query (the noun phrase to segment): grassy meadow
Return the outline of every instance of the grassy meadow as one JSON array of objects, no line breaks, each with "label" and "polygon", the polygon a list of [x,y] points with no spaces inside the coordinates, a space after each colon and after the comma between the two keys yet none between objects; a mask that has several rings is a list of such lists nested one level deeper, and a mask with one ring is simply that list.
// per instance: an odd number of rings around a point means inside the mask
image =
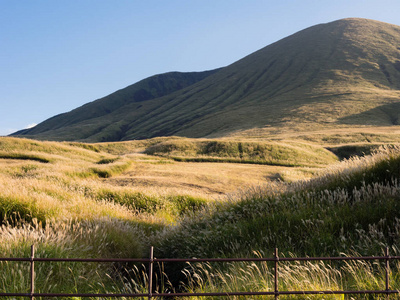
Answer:
[{"label": "grassy meadow", "polygon": [[[400,137],[394,129],[385,133],[391,141],[382,141],[377,132],[353,131],[317,132],[293,136],[272,136],[265,138],[188,139],[175,137],[125,142],[92,144],[64,142],[48,142],[6,137],[0,138],[0,257],[28,257],[33,243],[37,250],[36,257],[131,258],[148,257],[149,246],[155,246],[155,257],[246,257],[271,256],[276,246],[282,256],[381,255],[384,247],[389,246],[392,256],[400,253],[400,149],[395,145]],[[139,292],[145,289],[146,278],[141,267],[115,264],[37,263],[36,292]],[[271,265],[259,263],[249,264],[236,263],[218,265],[212,264],[163,266],[156,282],[160,292],[177,288],[189,291],[228,291],[273,290],[273,269]],[[379,289],[384,287],[384,271],[382,265],[375,263],[347,263],[331,265],[318,262],[281,266],[281,290],[322,289]],[[0,292],[25,292],[29,290],[29,265],[21,262],[0,263]],[[400,289],[400,264],[392,263],[391,268],[391,289]],[[320,296],[309,296],[308,298],[327,298]]]}]

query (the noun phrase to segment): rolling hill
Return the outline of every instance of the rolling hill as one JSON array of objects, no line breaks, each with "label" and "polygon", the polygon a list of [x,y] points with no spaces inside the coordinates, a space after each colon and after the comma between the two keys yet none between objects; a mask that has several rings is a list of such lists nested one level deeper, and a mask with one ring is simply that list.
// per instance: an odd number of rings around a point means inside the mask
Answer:
[{"label": "rolling hill", "polygon": [[153,76],[112,94],[71,111],[46,120],[35,127],[17,132],[12,135],[39,139],[96,142],[130,140],[172,135],[192,137],[221,137],[256,128],[266,133],[315,128],[334,128],[360,125],[387,126],[400,125],[400,26],[364,19],[349,18],[310,27],[276,42],[228,66],[212,71],[193,73],[170,73]]}]

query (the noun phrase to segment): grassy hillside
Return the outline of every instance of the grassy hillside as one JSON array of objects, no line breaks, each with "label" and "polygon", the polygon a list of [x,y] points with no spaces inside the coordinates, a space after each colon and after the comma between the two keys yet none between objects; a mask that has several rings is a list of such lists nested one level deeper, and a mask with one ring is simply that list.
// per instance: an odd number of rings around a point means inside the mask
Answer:
[{"label": "grassy hillside", "polygon": [[[105,97],[84,105],[67,113],[60,114],[49,119],[32,128],[19,131],[13,135],[37,136],[45,139],[58,140],[85,140],[102,141],[106,140],[117,141],[124,138],[129,127],[128,124],[122,124],[120,119],[116,119],[111,115],[115,114],[118,116],[122,113],[126,113],[126,106],[131,104],[138,109],[146,105],[149,100],[164,96],[191,85],[216,72],[217,70],[210,71],[181,73],[183,72],[173,72],[152,76],[113,93]],[[94,135],[98,135],[97,140],[90,137]],[[55,134],[59,136],[58,139]]]},{"label": "grassy hillside", "polygon": [[[156,252],[159,257],[238,257],[271,256],[275,248],[279,248],[280,256],[339,256],[344,254],[355,255],[373,255],[382,254],[384,247],[390,247],[391,254],[398,255],[400,248],[399,221],[400,213],[400,192],[398,184],[400,165],[400,152],[398,148],[381,150],[372,156],[361,158],[355,158],[329,168],[316,178],[290,184],[272,183],[240,193],[198,214],[189,216],[180,222],[173,230],[155,235]],[[329,266],[323,263],[298,264],[281,266],[281,290],[309,290],[313,288],[322,290],[361,289],[381,289],[384,284],[385,273],[383,269],[371,263],[353,263]],[[207,264],[189,266],[186,274],[189,278],[188,289],[196,291],[273,291],[273,267],[266,264],[232,264],[225,265]],[[400,264],[394,264],[391,274],[392,288],[399,289]],[[167,269],[173,282],[184,280],[177,270],[184,266],[174,266]]]},{"label": "grassy hillside", "polygon": [[342,252],[355,251],[370,254],[379,252],[383,245],[399,247],[400,240],[397,231],[400,205],[397,181],[400,175],[400,157],[398,148],[381,150],[376,154],[362,158],[354,158],[331,167],[324,171],[317,177],[309,180],[292,183],[271,183],[237,195],[194,218],[186,218],[159,247],[163,255],[182,257],[190,256],[203,257],[245,255],[251,254],[251,250],[262,250],[271,253],[276,246],[282,251],[294,251],[299,255],[338,255]]},{"label": "grassy hillside", "polygon": [[[285,178],[290,181],[298,176],[310,176],[315,170],[310,165],[321,167],[329,164],[336,160],[335,156],[321,147],[304,146],[295,152],[282,151],[284,144],[244,144],[245,153],[250,146],[254,150],[268,148],[265,152],[268,156],[259,155],[252,165],[245,164],[247,160],[241,161],[236,155],[238,145],[233,142],[213,141],[200,141],[173,138],[121,143],[97,144],[43,142],[13,138],[0,138],[1,187],[0,198],[3,204],[0,208],[0,217],[2,221],[9,221],[14,217],[26,220],[36,219],[44,223],[49,219],[65,220],[74,219],[85,220],[111,216],[131,222],[135,222],[136,212],[146,213],[173,221],[189,208],[200,207],[224,193],[228,193],[238,188],[264,181],[268,178]],[[170,159],[168,153],[164,153],[160,156],[142,154],[142,150],[149,154],[163,145],[197,145],[202,147],[206,146],[211,150],[209,143],[217,147],[211,153],[213,159],[218,163],[186,163]],[[289,172],[292,168],[287,167],[289,154],[293,155],[293,162],[297,160],[299,167],[292,177]],[[227,146],[234,148],[236,152],[227,157],[243,164],[239,166],[226,163]],[[275,162],[271,164],[283,166],[268,166],[272,156]],[[302,160],[298,159],[307,154],[310,156]],[[277,161],[282,158],[282,164]],[[84,207],[78,208],[85,203]]]},{"label": "grassy hillside", "polygon": [[160,136],[219,137],[246,130],[261,129],[264,137],[277,132],[304,131],[319,129],[351,128],[356,125],[390,126],[398,124],[399,111],[400,65],[399,57],[400,31],[398,26],[365,19],[345,19],[314,26],[301,31],[268,46],[228,66],[211,73],[200,73],[196,79],[188,81],[185,74],[178,76],[166,75],[156,84],[158,92],[153,93],[153,86],[147,83],[159,78],[151,78],[132,86],[134,93],[144,90],[152,95],[144,101],[137,101],[126,89],[62,115],[54,117],[32,129],[19,133],[30,137],[54,140],[109,141],[140,139]]},{"label": "grassy hillside", "polygon": [[306,166],[313,167],[330,164],[337,161],[337,157],[330,152],[321,147],[310,145],[310,144],[286,141],[287,142],[255,142],[228,140],[210,140],[171,139],[155,144],[145,150],[147,154],[163,156],[180,161],[228,162],[235,163],[259,164],[289,166]]},{"label": "grassy hillside", "polygon": [[[319,168],[309,168],[306,164],[300,167],[272,166],[260,164],[193,162],[177,162],[167,157],[172,153],[171,146],[183,157],[199,157],[198,151],[208,149],[212,157],[235,157],[239,143],[227,140],[194,140],[178,138],[159,138],[150,140],[99,144],[44,142],[13,138],[0,138],[0,215],[2,223],[0,230],[0,256],[28,256],[30,245],[35,243],[38,257],[147,257],[149,245],[154,245],[156,257],[232,257],[262,255],[270,256],[274,248],[278,247],[281,255],[335,255],[359,253],[363,255],[378,255],[383,247],[390,246],[392,254],[398,253],[400,245],[399,204],[400,150],[394,146],[383,148],[369,156],[334,163],[324,148],[300,143],[296,153],[302,157],[307,151],[321,157]],[[140,274],[121,271],[128,266],[115,265],[57,264],[38,265],[37,290],[51,292],[88,291],[92,292],[141,290],[145,285],[145,278]],[[271,289],[272,269],[265,265],[208,265],[190,266],[185,277],[177,265],[164,267],[174,286],[182,279],[188,290]],[[302,288],[301,282],[307,281],[320,287],[340,289],[344,286],[357,290],[376,283],[371,276],[380,278],[382,269],[354,263],[333,267],[312,264],[295,266],[294,272],[282,265],[282,279],[287,289]],[[16,262],[11,264],[0,264],[1,273],[8,275],[0,277],[0,290],[9,292],[27,290],[29,285],[27,265]],[[393,288],[398,288],[399,265],[393,265],[391,275]],[[243,156],[250,147],[256,147],[256,141],[242,141]],[[260,142],[259,147],[276,147],[277,154],[284,144]],[[140,153],[148,149],[166,149],[157,156]],[[297,174],[283,182],[284,176],[274,177],[276,173],[290,175],[291,171]],[[350,274],[338,275],[338,271]],[[12,284],[16,278],[19,285]],[[164,288],[169,288],[166,280]]]}]

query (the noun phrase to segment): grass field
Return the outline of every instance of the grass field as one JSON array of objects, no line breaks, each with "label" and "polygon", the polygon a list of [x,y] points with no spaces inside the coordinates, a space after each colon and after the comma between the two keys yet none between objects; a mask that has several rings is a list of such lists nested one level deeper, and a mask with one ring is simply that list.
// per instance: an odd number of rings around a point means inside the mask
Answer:
[{"label": "grass field", "polygon": [[[384,246],[390,246],[392,253],[398,253],[400,237],[399,191],[397,181],[400,176],[400,151],[396,148],[387,148],[364,158],[357,157],[341,162],[334,152],[343,158],[372,151],[389,138],[394,145],[399,138],[396,130],[377,129],[363,130],[312,132],[296,136],[284,135],[260,139],[255,138],[198,140],[172,137],[138,141],[96,144],[45,142],[14,138],[0,138],[0,216],[2,223],[0,231],[0,256],[29,256],[30,244],[35,244],[38,257],[147,257],[149,245],[154,245],[157,257],[229,257],[267,255],[277,246],[284,255],[335,255],[355,253],[377,255]],[[67,264],[55,263],[38,267],[37,291],[57,292],[139,291],[145,287],[140,268],[136,272],[122,271],[128,266]],[[169,277],[163,284],[165,289],[170,289],[169,282],[175,286],[182,281],[186,290],[262,289],[270,284],[271,268],[263,265],[239,265],[212,266],[191,266],[186,274],[177,269],[166,267]],[[323,288],[339,289],[345,287],[358,288],[373,283],[370,276],[383,276],[373,265],[346,265],[336,269],[316,264],[295,267],[283,275],[287,289],[302,288],[300,282],[308,281]],[[28,290],[28,265],[16,263],[1,263],[0,290],[9,292]],[[398,281],[398,265],[392,267],[393,283]],[[317,278],[311,273],[312,268],[322,275]],[[353,275],[337,275],[352,269]]]}]

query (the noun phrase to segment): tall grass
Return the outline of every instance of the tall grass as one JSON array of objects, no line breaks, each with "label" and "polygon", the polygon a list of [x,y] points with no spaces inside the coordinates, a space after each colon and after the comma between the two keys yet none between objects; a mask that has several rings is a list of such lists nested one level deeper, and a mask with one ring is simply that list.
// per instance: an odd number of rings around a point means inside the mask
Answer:
[{"label": "tall grass", "polygon": [[[164,257],[224,257],[251,256],[253,250],[271,253],[277,246],[285,256],[292,252],[300,256],[330,256],[342,253],[358,252],[364,255],[376,255],[386,246],[400,248],[400,188],[397,180],[400,160],[399,148],[384,149],[372,156],[352,159],[329,169],[319,177],[307,181],[292,183],[274,183],[242,192],[223,203],[216,203],[214,207],[209,207],[200,214],[186,217],[173,230],[160,233],[154,239],[158,255]],[[181,281],[183,276],[177,276],[171,280]],[[170,271],[176,274],[177,270],[172,268]]]},{"label": "tall grass", "polygon": [[[94,221],[78,222],[73,220],[68,222],[48,221],[45,225],[33,220],[32,224],[24,223],[4,224],[0,229],[0,234],[2,242],[0,246],[0,257],[30,257],[30,245],[35,245],[36,250],[35,257],[48,258],[75,258],[140,257],[142,244],[141,230],[131,224],[113,219],[105,218]],[[110,276],[105,275],[114,273],[116,266],[111,264],[84,263],[38,262],[35,269],[36,275],[35,287],[37,292],[51,293],[74,292],[103,292],[114,287],[115,283]],[[0,267],[1,276],[0,283],[0,292],[14,292],[23,293],[29,291],[29,264],[22,262],[1,262]]]},{"label": "tall grass", "polygon": [[[138,189],[134,186],[114,186],[99,174],[101,170],[112,176],[140,171],[130,156],[118,156],[101,152],[100,146],[93,148],[60,143],[50,143],[21,140],[6,138],[0,145],[1,151],[9,151],[25,144],[27,150],[19,151],[24,155],[39,154],[50,161],[46,164],[36,160],[4,159],[0,171],[0,213],[2,224],[0,235],[0,256],[28,256],[30,244],[36,244],[40,257],[147,257],[147,248],[154,244],[156,257],[224,257],[255,256],[254,251],[269,254],[277,246],[284,255],[330,256],[356,252],[365,255],[376,255],[384,247],[400,248],[400,150],[394,147],[384,148],[369,156],[350,159],[328,168],[315,178],[296,182],[275,181],[239,191],[215,202],[198,195],[180,193],[170,194],[159,191],[152,193]],[[127,266],[63,266],[55,264],[38,269],[38,290],[92,291],[142,289],[145,281],[140,267],[136,273]],[[182,266],[164,266],[169,279],[161,285],[179,285],[180,280],[185,282],[184,287],[190,290],[233,289],[239,287],[245,290],[270,288],[270,266],[257,264],[247,266],[238,264],[217,267],[213,265],[191,266],[190,273],[182,274]],[[374,266],[353,264],[332,268],[322,264],[293,265],[294,271],[282,268],[282,289],[303,289],[304,285],[326,289],[340,289],[347,286],[359,286],[374,279],[369,274],[379,277],[382,270]],[[9,290],[13,278],[21,278],[18,288],[25,289],[27,285],[23,264],[20,274],[15,264],[5,263],[0,265],[7,277],[2,278],[3,290]],[[399,278],[398,266],[392,266],[392,280],[397,282]],[[358,278],[340,275],[345,270],[357,274]],[[120,284],[121,277],[130,284]],[[64,272],[72,276],[63,278]],[[135,275],[143,279],[134,281]]]},{"label": "tall grass", "polygon": [[[125,257],[129,258],[142,257],[148,248],[148,236],[174,222],[187,211],[195,211],[207,204],[208,199],[182,194],[149,193],[130,187],[112,186],[102,179],[118,175],[130,169],[133,161],[129,158],[112,155],[102,152],[95,147],[87,147],[77,144],[40,142],[18,139],[5,138],[0,140],[0,148],[10,154],[1,161],[0,178],[0,216],[2,225],[0,232],[0,256],[17,257],[29,257],[30,245],[35,244],[37,250],[36,257]],[[131,273],[131,266],[110,264],[48,263],[37,263],[37,292],[96,292],[132,290],[143,287],[142,281]],[[29,286],[28,271],[29,265],[22,263],[2,263],[0,286],[1,291],[27,292]],[[47,161],[36,159],[25,160],[33,157],[41,157]],[[123,285],[120,279],[129,284]]]},{"label": "tall grass", "polygon": [[[201,197],[188,194],[174,194],[152,193],[135,188],[114,186],[99,180],[99,178],[110,178],[128,170],[132,165],[132,160],[128,157],[114,156],[89,147],[84,147],[80,144],[69,144],[49,142],[40,142],[11,138],[1,138],[0,143],[0,148],[10,151],[9,157],[2,162],[4,167],[0,169],[0,221],[8,221],[17,216],[27,222],[36,219],[43,223],[50,219],[67,220],[72,219],[91,220],[107,216],[129,221],[134,223],[145,220],[144,214],[148,215],[149,224],[154,224],[155,220],[153,216],[158,215],[156,223],[164,223],[164,218],[171,222],[187,211],[197,210],[206,204],[209,200]],[[37,150],[43,151],[37,155],[51,163],[44,164],[37,160],[26,161],[25,157],[33,157]],[[24,157],[11,155],[19,146]]]},{"label": "tall grass", "polygon": [[[279,262],[278,273],[278,292],[288,291],[292,292],[301,291],[350,291],[385,290],[386,272],[383,262],[371,261],[352,260],[341,263],[331,263],[322,261],[316,262],[309,261],[305,262]],[[274,292],[275,269],[273,263],[262,262],[241,263],[230,263],[222,268],[210,263],[201,263],[188,265],[184,272],[187,279],[185,289],[193,293],[232,292]],[[344,299],[345,294],[311,294],[309,295],[280,295],[278,299]],[[400,272],[400,262],[396,261],[391,266],[389,274],[389,290],[400,290],[399,276]],[[351,299],[387,299],[385,294],[370,295],[366,294],[352,294],[345,297]],[[230,296],[229,299],[266,299],[266,296]],[[224,297],[206,297],[191,297],[186,299],[228,299]],[[400,296],[400,291],[398,295],[394,294],[390,297],[397,300]],[[257,256],[266,257],[261,253],[256,253]],[[355,256],[360,256],[356,253],[351,253]]]},{"label": "tall grass", "polygon": [[197,196],[185,195],[159,194],[144,193],[133,189],[125,188],[109,187],[100,187],[94,190],[94,198],[100,201],[103,200],[121,205],[133,211],[138,214],[150,214],[157,215],[169,222],[175,222],[176,219],[190,212],[194,212],[202,209],[211,201]]}]

